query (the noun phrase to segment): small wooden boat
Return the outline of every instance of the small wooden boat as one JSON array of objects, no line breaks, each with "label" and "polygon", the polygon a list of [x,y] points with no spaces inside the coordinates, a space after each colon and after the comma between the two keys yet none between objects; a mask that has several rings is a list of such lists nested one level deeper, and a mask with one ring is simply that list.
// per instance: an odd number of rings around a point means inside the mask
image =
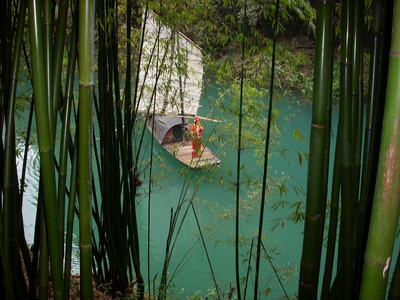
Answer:
[{"label": "small wooden boat", "polygon": [[149,129],[153,134],[154,138],[175,158],[187,166],[192,169],[202,169],[212,165],[220,164],[220,160],[215,156],[209,148],[203,145],[200,150],[201,154],[195,157],[192,157],[192,143],[189,137],[190,133],[189,124],[185,122],[185,126],[182,128],[182,118],[179,117],[155,115],[148,120],[147,125]]},{"label": "small wooden boat", "polygon": [[139,87],[140,93],[138,110],[147,116],[147,127],[152,133],[155,139],[171,154],[178,160],[190,168],[195,169],[205,168],[211,165],[219,164],[220,160],[214,155],[208,147],[202,145],[197,157],[192,157],[192,144],[188,119],[196,116],[199,107],[202,89],[203,66],[201,49],[188,38],[181,33],[173,30],[161,23],[153,12],[148,11],[143,18],[144,38],[141,63],[139,73]]}]

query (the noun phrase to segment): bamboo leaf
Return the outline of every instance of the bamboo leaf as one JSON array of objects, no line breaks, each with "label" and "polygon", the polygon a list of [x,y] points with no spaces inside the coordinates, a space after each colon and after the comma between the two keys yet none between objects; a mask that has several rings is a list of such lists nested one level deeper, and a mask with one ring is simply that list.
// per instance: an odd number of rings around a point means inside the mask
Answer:
[{"label": "bamboo leaf", "polygon": [[303,156],[301,152],[299,150],[298,152],[298,159],[300,166],[302,166],[303,158]]}]

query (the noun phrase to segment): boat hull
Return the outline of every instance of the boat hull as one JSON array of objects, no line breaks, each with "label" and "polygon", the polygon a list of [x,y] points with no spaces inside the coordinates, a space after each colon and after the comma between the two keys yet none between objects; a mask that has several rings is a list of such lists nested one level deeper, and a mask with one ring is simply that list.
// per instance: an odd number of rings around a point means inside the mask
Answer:
[{"label": "boat hull", "polygon": [[192,169],[203,169],[213,165],[218,165],[220,161],[212,152],[209,148],[203,145],[201,149],[200,155],[196,157],[192,157],[192,142],[186,138],[189,131],[188,124],[185,124],[185,128],[183,131],[182,118],[165,116],[155,115],[148,120],[147,126],[151,133],[152,132],[154,137],[164,148],[168,152],[176,159],[187,166]]},{"label": "boat hull", "polygon": [[187,166],[192,169],[203,169],[213,165],[219,165],[220,161],[212,152],[208,147],[202,147],[201,151],[201,155],[197,157],[192,157],[192,145],[190,141],[182,141],[176,142],[166,143],[162,145],[172,156]]}]

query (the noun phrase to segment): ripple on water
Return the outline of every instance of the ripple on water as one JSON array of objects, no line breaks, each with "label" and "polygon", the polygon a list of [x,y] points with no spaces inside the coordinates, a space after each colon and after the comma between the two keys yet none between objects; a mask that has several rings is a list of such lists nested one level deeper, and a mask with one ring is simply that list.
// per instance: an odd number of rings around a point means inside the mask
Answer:
[{"label": "ripple on water", "polygon": [[[37,198],[39,185],[40,171],[40,159],[38,145],[32,145],[29,150],[27,159],[25,183],[24,194],[23,213],[25,232],[25,236],[28,244],[33,244],[37,205]],[[72,255],[71,262],[71,269],[72,273],[79,273],[79,241],[77,236],[73,235]],[[18,173],[20,178],[22,170],[22,158],[20,158],[17,164]],[[23,154],[24,145],[20,144],[18,148]]]}]

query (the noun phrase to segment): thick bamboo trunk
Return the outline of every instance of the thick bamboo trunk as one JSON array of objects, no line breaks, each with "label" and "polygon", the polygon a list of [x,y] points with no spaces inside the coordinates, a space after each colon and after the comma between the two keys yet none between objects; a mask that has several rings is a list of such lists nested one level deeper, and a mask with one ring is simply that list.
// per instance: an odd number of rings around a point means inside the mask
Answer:
[{"label": "thick bamboo trunk", "polygon": [[376,184],[372,213],[370,230],[366,250],[364,265],[364,273],[361,288],[360,299],[383,299],[385,296],[388,274],[396,233],[400,202],[400,154],[400,122],[399,118],[400,104],[400,58],[399,54],[400,48],[400,3],[395,1],[393,9],[392,39],[389,62],[388,81],[384,114],[384,118]]},{"label": "thick bamboo trunk", "polygon": [[330,1],[317,1],[317,22],[314,75],[314,85],[312,117],[310,139],[309,165],[308,170],[306,205],[305,225],[301,263],[299,289],[299,299],[317,299],[319,273],[324,226],[326,202],[324,182],[326,167],[326,161],[325,150],[327,134],[326,129],[329,124],[327,124],[327,107],[330,105],[328,99],[331,99],[332,65],[332,17],[333,3]]},{"label": "thick bamboo trunk", "polygon": [[56,186],[54,160],[54,147],[52,132],[50,124],[51,118],[49,114],[49,95],[48,90],[46,70],[45,57],[46,53],[42,26],[41,1],[34,1],[28,1],[29,20],[30,42],[33,77],[33,88],[35,96],[36,116],[41,167],[41,174],[43,190],[45,220],[46,224],[51,268],[55,299],[63,299],[62,253],[61,249],[62,245],[59,234]]}]

